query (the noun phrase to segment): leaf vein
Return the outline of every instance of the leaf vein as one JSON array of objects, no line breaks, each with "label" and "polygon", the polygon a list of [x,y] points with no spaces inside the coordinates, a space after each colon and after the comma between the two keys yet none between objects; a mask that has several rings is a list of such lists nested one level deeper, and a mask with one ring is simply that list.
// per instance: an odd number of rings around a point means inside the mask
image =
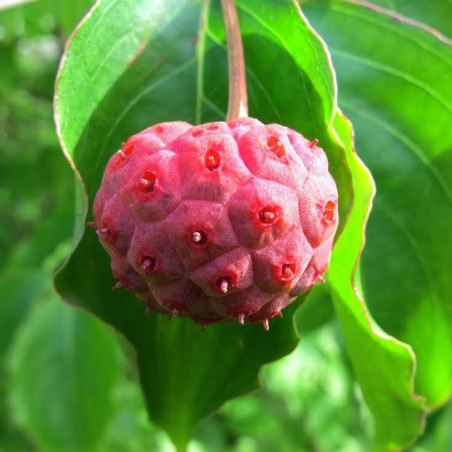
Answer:
[{"label": "leaf vein", "polygon": [[204,103],[206,104],[213,110],[221,117],[225,117],[226,115],[226,111],[224,111],[211,100],[211,99],[204,95],[203,98]]},{"label": "leaf vein", "polygon": [[130,37],[136,35],[134,34],[136,33],[132,32],[131,33],[124,35],[111,46],[109,51],[108,52],[97,66],[95,72],[90,75],[90,79],[91,83],[96,79],[99,73],[104,67],[112,55],[114,55],[118,53],[117,49],[123,42],[127,41]]},{"label": "leaf vein", "polygon": [[421,267],[427,283],[430,287],[431,299],[439,305],[439,300],[438,289],[434,280],[429,270],[431,266],[427,260],[422,257],[422,253],[419,249],[417,242],[408,229],[398,217],[389,204],[381,197],[377,195],[374,200],[375,205],[378,205],[381,209],[401,233],[412,250],[415,257]]},{"label": "leaf vein", "polygon": [[355,61],[391,75],[397,77],[418,88],[426,93],[434,99],[452,115],[452,104],[450,104],[444,100],[439,93],[438,93],[425,83],[418,79],[409,75],[408,73],[392,68],[386,65],[380,64],[372,60],[354,55],[348,52],[340,50],[334,48],[330,48],[331,53]]},{"label": "leaf vein", "polygon": [[[153,83],[147,86],[139,92],[128,102],[112,124],[103,141],[102,150],[103,150],[106,144],[112,135],[114,131],[118,125],[126,115],[142,98],[150,93],[161,85],[185,70],[195,63],[195,57],[193,57],[182,65],[176,67],[170,72],[165,76],[158,79]],[[98,154],[101,155],[102,151]]]},{"label": "leaf vein", "polygon": [[376,116],[355,107],[352,103],[340,100],[340,103],[346,108],[352,110],[357,114],[362,116],[370,120],[385,130],[391,135],[405,145],[425,166],[432,174],[439,185],[443,190],[450,204],[452,205],[452,191],[448,186],[442,175],[436,166],[431,163],[428,157],[419,146],[418,146],[404,134],[396,129],[389,123]]},{"label": "leaf vein", "polygon": [[[426,45],[424,40],[418,40],[411,34],[403,32],[402,27],[394,25],[394,23],[384,23],[375,19],[376,14],[366,15],[359,12],[353,12],[345,6],[348,3],[363,8],[363,5],[358,4],[350,0],[342,0],[333,2],[333,8],[337,13],[349,16],[353,18],[356,18],[369,23],[388,32],[392,32],[407,40],[412,42],[422,49],[431,53],[440,59],[450,67],[452,64],[451,60],[445,58],[443,54],[432,47]],[[403,25],[408,24],[415,28],[424,32],[428,33],[425,29],[420,27],[421,24],[416,24],[408,22],[401,22]],[[382,11],[381,10],[380,14],[386,16],[390,21],[392,17]],[[437,40],[439,38],[432,34]]]},{"label": "leaf vein", "polygon": [[[262,20],[255,14],[242,5],[237,5],[237,7],[246,13],[264,28],[268,30],[272,34],[273,34],[282,45],[289,55],[292,55],[293,53],[289,48],[287,43],[284,38],[265,22]],[[312,98],[309,94],[307,88],[303,70],[295,59],[297,70],[302,81],[304,93],[304,98],[307,99],[307,105],[309,109],[310,114],[313,119],[313,123],[316,130],[317,136],[320,133],[314,112],[314,108],[312,102]],[[307,43],[312,47],[310,40],[308,38]]]}]

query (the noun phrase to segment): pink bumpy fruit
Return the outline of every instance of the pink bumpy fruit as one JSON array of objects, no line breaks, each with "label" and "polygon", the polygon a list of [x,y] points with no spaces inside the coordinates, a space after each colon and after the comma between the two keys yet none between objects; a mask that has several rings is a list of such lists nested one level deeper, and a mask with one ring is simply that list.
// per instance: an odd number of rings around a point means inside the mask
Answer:
[{"label": "pink bumpy fruit", "polygon": [[203,325],[236,318],[239,322],[262,322],[268,329],[268,320],[320,280],[328,265],[338,221],[338,196],[335,183],[328,171],[328,162],[324,151],[295,131],[277,124],[265,125],[253,118],[241,118],[227,122],[209,123],[194,127],[186,122],[168,122],[155,125],[131,137],[110,159],[94,203],[94,222],[100,242],[112,258],[112,272],[117,281],[115,288],[123,287],[135,293],[147,309],[175,316],[186,316]]}]

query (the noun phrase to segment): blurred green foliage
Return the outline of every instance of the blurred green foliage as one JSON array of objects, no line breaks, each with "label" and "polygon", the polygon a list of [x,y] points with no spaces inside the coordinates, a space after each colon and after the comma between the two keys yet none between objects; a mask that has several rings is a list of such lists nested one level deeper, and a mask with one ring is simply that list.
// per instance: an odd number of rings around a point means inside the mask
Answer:
[{"label": "blurred green foliage", "polygon": [[[164,433],[149,423],[135,369],[131,368],[114,333],[92,316],[63,304],[52,288],[52,274],[67,255],[71,243],[74,209],[73,173],[60,150],[52,119],[52,96],[58,63],[66,38],[92,2],[41,0],[0,12],[0,325],[0,452],[35,450],[41,451],[104,450],[115,452],[172,451],[173,447]],[[262,376],[265,390],[227,403],[220,411],[199,424],[189,447],[190,451],[284,452],[297,451],[363,451],[370,447],[373,423],[354,378],[335,321],[330,318],[331,310],[315,310],[317,298],[315,293],[298,317],[300,328],[309,317],[309,327],[296,350],[283,360],[265,367]],[[425,437],[412,449],[416,452],[452,450],[452,407],[450,403],[431,417]],[[315,318],[315,312],[323,313],[321,318]]]}]

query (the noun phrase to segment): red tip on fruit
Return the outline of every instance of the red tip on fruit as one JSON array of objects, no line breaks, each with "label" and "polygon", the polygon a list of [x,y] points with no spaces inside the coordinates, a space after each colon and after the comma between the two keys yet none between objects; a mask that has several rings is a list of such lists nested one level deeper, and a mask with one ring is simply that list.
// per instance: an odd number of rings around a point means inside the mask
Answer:
[{"label": "red tip on fruit", "polygon": [[221,127],[217,124],[210,124],[207,126],[207,130],[212,131],[219,130],[220,128]]},{"label": "red tip on fruit", "polygon": [[192,137],[196,138],[200,136],[206,132],[202,129],[199,129],[193,132],[192,133]]},{"label": "red tip on fruit", "polygon": [[173,308],[171,312],[170,319],[173,318],[174,318],[178,317],[180,313],[178,309],[177,308]]},{"label": "red tip on fruit", "polygon": [[308,146],[309,146],[309,148],[313,149],[317,144],[318,143],[318,139],[314,139],[314,140],[310,142]]},{"label": "red tip on fruit", "polygon": [[264,319],[262,322],[265,329],[267,332],[269,329],[269,323],[268,319]]},{"label": "red tip on fruit", "polygon": [[117,281],[117,282],[112,288],[112,290],[116,291],[117,290],[122,287],[123,287],[123,285],[121,281]]},{"label": "red tip on fruit", "polygon": [[245,314],[242,312],[238,314],[238,320],[239,324],[244,325],[245,318]]},{"label": "red tip on fruit", "polygon": [[145,193],[149,193],[153,191],[154,189],[155,184],[156,180],[156,174],[153,172],[148,170],[143,173],[143,174],[139,182],[139,187],[141,191]]},{"label": "red tip on fruit", "polygon": [[276,219],[277,215],[275,211],[272,207],[268,206],[266,207],[265,207],[259,211],[259,218],[262,223],[266,225],[270,225],[274,223]]},{"label": "red tip on fruit", "polygon": [[206,153],[204,157],[204,164],[206,168],[210,171],[212,171],[219,168],[220,163],[221,159],[219,153],[216,151],[211,149],[206,152]]},{"label": "red tip on fruit", "polygon": [[115,159],[113,161],[114,166],[118,166],[124,162],[127,158],[127,156],[131,154],[134,150],[134,145],[130,145],[122,149],[118,150],[115,155]]},{"label": "red tip on fruit", "polygon": [[134,145],[129,145],[122,149],[124,150],[122,151],[125,156],[126,157],[130,155],[134,151],[135,147]]},{"label": "red tip on fruit", "polygon": [[285,148],[283,144],[279,141],[277,137],[273,136],[272,136],[268,138],[267,142],[267,146],[270,151],[274,153],[277,157],[282,158],[285,154]]},{"label": "red tip on fruit", "polygon": [[336,203],[330,200],[325,205],[323,213],[322,220],[324,223],[328,225],[334,223],[335,218],[335,211]]},{"label": "red tip on fruit", "polygon": [[283,264],[281,268],[281,280],[284,281],[291,281],[294,277],[296,269],[296,265],[293,263],[289,263],[291,264]]}]

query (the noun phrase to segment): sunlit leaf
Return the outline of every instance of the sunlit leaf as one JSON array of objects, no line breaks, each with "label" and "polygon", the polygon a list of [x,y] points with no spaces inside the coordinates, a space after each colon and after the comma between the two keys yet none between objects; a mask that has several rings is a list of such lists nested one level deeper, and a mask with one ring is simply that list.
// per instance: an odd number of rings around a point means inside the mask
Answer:
[{"label": "sunlit leaf", "polygon": [[[370,316],[357,286],[358,282],[355,271],[360,253],[364,244],[364,233],[362,224],[366,222],[369,212],[370,204],[374,194],[374,184],[367,169],[352,151],[352,142],[343,140],[349,150],[348,158],[353,171],[355,195],[354,207],[344,232],[340,237],[336,245],[335,252],[330,263],[329,278],[334,304],[341,326],[351,361],[362,389],[364,397],[375,418],[377,439],[378,446],[383,450],[399,450],[408,446],[423,430],[426,412],[423,399],[415,394],[413,381],[416,368],[416,359],[410,347],[381,331]],[[335,118],[334,125],[339,135],[349,140],[349,123],[338,113]]]},{"label": "sunlit leaf", "polygon": [[376,182],[377,192],[367,234],[367,243],[361,265],[363,290],[375,319],[389,333],[412,346],[417,358],[415,392],[426,396],[429,405],[436,406],[445,402],[452,395],[452,312],[449,305],[452,295],[451,273],[452,259],[448,244],[452,242],[452,118],[451,90],[452,82],[452,47],[443,40],[422,28],[354,2],[339,1],[327,2],[306,3],[303,9],[328,44],[338,76],[340,105],[353,122],[356,132],[356,146],[362,158],[371,170]]}]

